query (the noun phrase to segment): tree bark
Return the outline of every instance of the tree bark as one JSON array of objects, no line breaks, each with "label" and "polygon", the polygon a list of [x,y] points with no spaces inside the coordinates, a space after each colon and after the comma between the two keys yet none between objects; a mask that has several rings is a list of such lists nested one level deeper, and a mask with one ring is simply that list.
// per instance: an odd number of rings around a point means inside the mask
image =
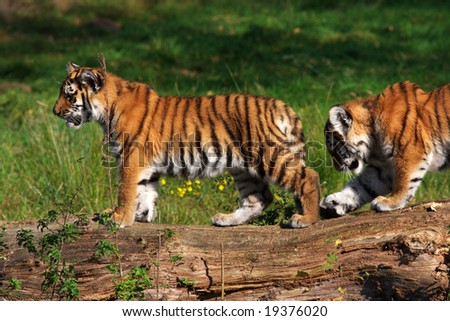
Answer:
[{"label": "tree bark", "polygon": [[[116,298],[114,283],[120,280],[120,276],[113,274],[105,268],[115,258],[99,259],[93,256],[97,242],[108,239],[119,246],[121,272],[125,274],[133,267],[146,267],[154,287],[144,291],[144,299],[175,300],[220,300],[223,289],[225,300],[446,300],[449,292],[449,249],[450,203],[445,201],[437,203],[423,203],[402,210],[385,213],[369,212],[321,221],[308,228],[300,230],[286,229],[276,226],[255,226],[249,225],[227,228],[204,226],[161,225],[137,223],[114,234],[108,233],[105,227],[93,224],[84,230],[81,238],[73,243],[64,245],[63,254],[67,261],[74,265],[81,300],[108,300]],[[17,245],[16,232],[23,228],[33,230],[36,236],[41,236],[34,222],[7,223],[6,235],[3,240],[7,247],[0,262],[0,297],[9,300],[41,300],[46,298],[41,289],[45,265],[35,256]],[[8,284],[12,277],[22,281],[21,289],[12,290]]]}]

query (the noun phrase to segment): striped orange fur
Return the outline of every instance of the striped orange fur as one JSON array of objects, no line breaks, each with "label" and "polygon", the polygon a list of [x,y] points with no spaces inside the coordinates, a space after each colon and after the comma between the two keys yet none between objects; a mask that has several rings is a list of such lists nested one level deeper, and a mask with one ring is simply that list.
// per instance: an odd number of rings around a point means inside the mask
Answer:
[{"label": "striped orange fur", "polygon": [[115,211],[115,219],[123,226],[132,224],[134,220],[149,222],[154,219],[159,175],[169,175],[190,178],[212,177],[227,171],[233,176],[241,198],[240,206],[233,214],[218,214],[212,217],[213,224],[224,226],[243,224],[251,221],[272,202],[273,197],[267,185],[270,181],[294,192],[299,213],[290,219],[290,227],[305,227],[319,220],[319,178],[316,172],[304,166],[304,141],[301,122],[293,110],[279,99],[239,94],[193,97],[160,96],[145,84],[126,81],[110,73],[105,74],[98,68],[84,68],[68,63],[69,74],[61,86],[60,94],[53,110],[55,114],[66,120],[68,127],[79,128],[84,122],[97,121],[110,136],[111,146],[119,162],[119,186],[118,205]]},{"label": "striped orange fur", "polygon": [[427,171],[438,171],[450,167],[450,84],[426,93],[416,84],[406,81],[388,87],[378,95],[332,107],[329,112],[329,118],[325,128],[327,146],[337,170],[351,170],[359,175],[339,192],[329,195],[320,203],[323,211],[341,215],[358,208],[369,201],[376,211],[387,211],[401,208],[413,197]]}]

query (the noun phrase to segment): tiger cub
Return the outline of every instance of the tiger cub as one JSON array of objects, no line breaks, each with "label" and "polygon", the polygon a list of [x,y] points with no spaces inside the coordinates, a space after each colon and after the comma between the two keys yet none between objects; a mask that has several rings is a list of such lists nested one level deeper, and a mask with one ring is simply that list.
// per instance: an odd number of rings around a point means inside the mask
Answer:
[{"label": "tiger cub", "polygon": [[215,176],[227,171],[233,176],[240,195],[240,207],[232,214],[217,214],[211,218],[213,224],[220,226],[238,225],[252,221],[272,202],[273,198],[267,183],[272,182],[293,192],[296,201],[298,214],[294,214],[288,224],[295,229],[305,227],[319,220],[319,178],[317,172],[305,167],[304,139],[301,122],[293,110],[280,100],[243,94],[220,95],[204,97],[190,97],[160,96],[145,84],[129,82],[110,73],[104,73],[98,68],[85,68],[69,62],[67,66],[68,74],[60,89],[60,93],[53,110],[54,114],[64,119],[70,128],[78,128],[85,122],[96,121],[102,126],[114,149],[119,164],[119,181],[118,204],[114,211],[114,218],[122,227],[130,225],[135,221],[148,222],[153,221],[158,193],[158,180],[161,175],[169,175],[191,179]]},{"label": "tiger cub", "polygon": [[365,99],[350,102],[332,107],[329,112],[329,117],[325,127],[326,145],[333,159],[335,168],[340,171],[351,171],[359,175],[340,191],[324,198],[321,202],[321,211],[330,215],[343,215],[358,208],[370,201],[372,209],[379,211],[388,211],[402,208],[414,195],[426,173],[442,170],[450,166],[450,84],[427,93],[411,82],[405,81],[387,87],[381,94]]}]

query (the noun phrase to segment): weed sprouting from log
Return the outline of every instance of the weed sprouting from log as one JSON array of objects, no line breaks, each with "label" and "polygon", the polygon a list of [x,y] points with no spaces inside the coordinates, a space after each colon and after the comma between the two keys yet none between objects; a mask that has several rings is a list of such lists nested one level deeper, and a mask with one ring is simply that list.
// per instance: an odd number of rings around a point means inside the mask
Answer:
[{"label": "weed sprouting from log", "polygon": [[144,299],[144,291],[148,289],[154,288],[153,284],[147,273],[148,272],[146,267],[134,267],[119,281],[115,282],[115,290],[117,299],[122,300],[128,300]]},{"label": "weed sprouting from log", "polygon": [[39,242],[36,238],[32,230],[26,229],[20,229],[15,236],[19,246],[24,247],[29,253],[39,257],[46,266],[43,273],[44,279],[41,285],[42,291],[52,300],[57,298],[63,300],[73,300],[78,299],[80,295],[74,265],[68,264],[64,255],[64,246],[69,243],[73,243],[80,238],[82,230],[80,228],[88,219],[86,214],[80,213],[77,209],[81,190],[77,189],[73,194],[66,194],[66,198],[60,201],[54,203],[55,209],[48,211],[47,215],[38,221],[37,229],[41,236]]},{"label": "weed sprouting from log", "polygon": [[9,288],[12,290],[21,290],[22,288],[22,282],[16,278],[15,279],[14,277],[10,279],[9,284]]}]

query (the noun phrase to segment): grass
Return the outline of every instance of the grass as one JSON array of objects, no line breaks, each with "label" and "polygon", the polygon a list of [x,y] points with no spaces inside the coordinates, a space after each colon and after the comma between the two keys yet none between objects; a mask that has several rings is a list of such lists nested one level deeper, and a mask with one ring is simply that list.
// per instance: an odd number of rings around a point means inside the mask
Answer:
[{"label": "grass", "polygon": [[[92,123],[77,131],[68,130],[61,120],[52,115],[51,109],[58,95],[60,83],[66,75],[65,64],[68,60],[87,66],[97,66],[97,52],[105,53],[109,70],[127,79],[149,83],[159,94],[201,95],[213,93],[246,92],[277,97],[287,102],[298,112],[304,124],[306,137],[309,141],[309,165],[320,173],[322,195],[341,189],[350,178],[333,170],[323,144],[323,128],[330,105],[380,92],[389,84],[408,79],[419,84],[427,91],[448,83],[450,40],[448,33],[450,26],[446,1],[376,1],[248,1],[220,0],[205,2],[198,0],[129,1],[125,3],[100,0],[48,1],[16,1],[13,5],[0,5],[0,49],[2,53],[0,68],[0,172],[1,178],[0,201],[0,220],[19,220],[41,217],[52,208],[54,202],[82,186],[80,212],[93,213],[110,207],[107,172],[101,165],[101,129]],[[158,209],[162,223],[207,224],[210,216],[218,211],[228,211],[238,205],[238,195],[232,184],[219,184],[226,176],[197,183],[169,178],[162,186]],[[448,171],[427,175],[417,194],[416,201],[447,198],[450,194]],[[107,18],[115,23],[113,30],[104,23],[93,23],[99,18]]]}]

